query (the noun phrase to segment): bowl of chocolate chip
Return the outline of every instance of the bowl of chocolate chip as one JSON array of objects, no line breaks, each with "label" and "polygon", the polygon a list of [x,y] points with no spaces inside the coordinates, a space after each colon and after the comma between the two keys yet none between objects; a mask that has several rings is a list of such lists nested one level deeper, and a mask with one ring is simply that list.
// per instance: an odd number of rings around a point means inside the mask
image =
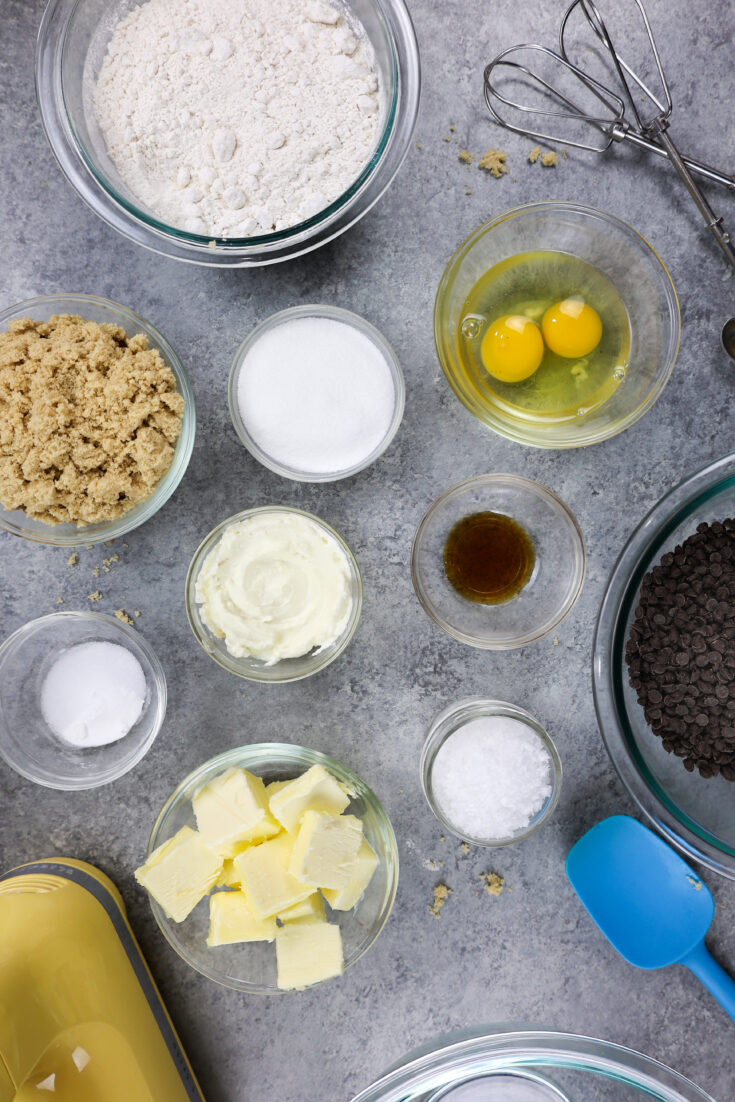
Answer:
[{"label": "bowl of chocolate chip", "polygon": [[638,806],[667,838],[688,856],[735,880],[735,454],[731,454],[694,473],[665,495],[633,533],[615,565],[602,604],[595,636],[593,681],[597,715],[604,742],[619,775]]}]

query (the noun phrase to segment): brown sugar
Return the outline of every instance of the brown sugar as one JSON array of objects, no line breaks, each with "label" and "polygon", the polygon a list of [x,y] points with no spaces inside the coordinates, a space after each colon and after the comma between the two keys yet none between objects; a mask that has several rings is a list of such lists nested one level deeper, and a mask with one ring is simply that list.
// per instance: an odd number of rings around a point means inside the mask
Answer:
[{"label": "brown sugar", "polygon": [[547,167],[556,167],[558,160],[556,152],[550,151],[543,154],[540,159],[542,166]]},{"label": "brown sugar", "polygon": [[541,155],[541,150],[540,146],[534,146],[531,150],[528,156],[528,162],[532,164],[536,163]]},{"label": "brown sugar", "polygon": [[69,315],[56,315],[43,323],[27,318],[14,320],[0,336],[0,504],[7,509],[23,509],[29,516],[50,524],[65,522],[81,526],[117,518],[148,497],[171,466],[185,404],[173,374],[157,350],[149,349],[144,335],[129,336],[122,328]]},{"label": "brown sugar", "polygon": [[503,877],[493,872],[488,872],[482,876],[485,889],[489,895],[496,897],[500,896],[504,889],[505,882]]},{"label": "brown sugar", "polygon": [[452,890],[445,883],[438,883],[433,890],[433,901],[428,908],[431,914],[438,919],[441,911]]},{"label": "brown sugar", "polygon": [[481,156],[478,161],[478,167],[496,178],[499,178],[510,170],[506,167],[507,152],[496,149],[490,149]]},{"label": "brown sugar", "polygon": [[473,164],[474,158],[471,152],[467,149],[462,149],[458,155],[458,159],[463,163],[468,165]]}]

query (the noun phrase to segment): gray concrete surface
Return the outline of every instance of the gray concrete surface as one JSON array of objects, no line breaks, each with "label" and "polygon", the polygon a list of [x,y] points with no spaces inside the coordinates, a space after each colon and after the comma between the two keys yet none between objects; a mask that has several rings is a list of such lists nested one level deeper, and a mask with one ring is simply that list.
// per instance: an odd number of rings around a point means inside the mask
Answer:
[{"label": "gray concrete surface", "polygon": [[[527,164],[528,140],[499,133],[486,118],[481,95],[482,64],[504,44],[553,37],[563,1],[414,0],[412,7],[423,56],[425,87],[416,143],[390,192],[370,215],[331,247],[284,266],[246,273],[207,271],[161,259],[120,239],[89,211],[61,176],[43,135],[33,95],[33,48],[42,0],[0,0],[0,304],[62,289],[94,292],[127,304],[156,323],[180,353],[196,387],[199,428],[191,466],[177,494],[153,520],[127,537],[114,570],[95,580],[91,572],[103,553],[82,550],[77,567],[67,567],[68,552],[0,537],[0,635],[58,607],[87,608],[87,593],[102,590],[101,610],[141,609],[138,628],[157,649],[169,679],[170,705],[164,728],[149,755],[132,773],[108,788],[76,795],[46,791],[0,766],[0,862],[4,868],[45,855],[66,853],[98,864],[120,885],[135,929],[209,1102],[344,1102],[413,1046],[447,1030],[489,1021],[526,1020],[622,1042],[675,1066],[722,1102],[733,1099],[733,1023],[683,968],[645,975],[627,966],[593,928],[564,878],[563,857],[578,835],[604,814],[634,810],[608,760],[597,729],[589,687],[593,623],[613,561],[633,526],[678,477],[733,448],[731,406],[735,374],[719,351],[718,328],[735,305],[732,283],[682,187],[666,167],[622,150],[601,159],[574,151],[553,170]],[[181,777],[206,758],[242,741],[279,739],[313,745],[350,763],[382,796],[399,838],[402,878],[392,919],[369,955],[340,980],[312,992],[261,1001],[224,990],[191,971],[164,942],[133,876],[158,808]],[[652,411],[628,432],[595,448],[558,454],[521,448],[488,432],[453,398],[440,372],[432,342],[432,297],[445,262],[461,239],[490,216],[519,202],[552,197],[589,202],[629,219],[660,251],[680,292],[683,320],[681,354],[670,384]],[[343,658],[312,680],[280,688],[246,684],[220,670],[199,649],[186,623],[182,590],[188,561],[199,540],[215,523],[243,507],[271,502],[296,504],[319,514],[342,531],[358,556],[365,582],[365,609],[356,637]],[[288,483],[258,466],[237,442],[226,409],[226,382],[232,351],[253,325],[277,309],[311,300],[338,304],[364,315],[388,336],[403,363],[408,391],[405,421],[391,450],[372,469],[347,482],[315,487]],[[589,568],[583,596],[557,636],[515,653],[493,655],[461,646],[432,627],[413,596],[408,567],[412,534],[427,505],[460,478],[491,470],[523,472],[557,490],[575,511],[587,539]],[[457,697],[488,693],[525,705],[547,724],[564,760],[562,800],[550,825],[521,847],[464,855],[441,831],[421,797],[417,759],[432,715]],[[698,5],[679,0],[651,0],[650,9],[676,98],[675,132],[686,151],[726,166],[732,162],[732,52],[735,12],[727,0]],[[708,875],[718,905],[710,945],[722,962],[735,972],[735,884]],[[498,181],[458,162],[458,144],[477,153],[496,145],[507,150],[511,174]],[[478,876],[490,868],[504,875],[508,889],[496,900],[478,891]],[[438,922],[427,910],[438,877],[454,890]],[[725,191],[711,192],[733,226],[735,207]]]}]

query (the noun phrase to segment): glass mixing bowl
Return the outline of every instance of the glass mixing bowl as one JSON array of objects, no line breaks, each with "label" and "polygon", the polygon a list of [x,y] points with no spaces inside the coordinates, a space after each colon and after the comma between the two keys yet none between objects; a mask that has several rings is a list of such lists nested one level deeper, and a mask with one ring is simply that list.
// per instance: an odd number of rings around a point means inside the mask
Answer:
[{"label": "glass mixing bowl", "polygon": [[[249,680],[271,683],[282,683],[299,680],[321,671],[338,657],[350,642],[357,628],[362,608],[362,579],[357,562],[350,548],[338,532],[319,518],[302,510],[284,506],[263,506],[243,511],[228,518],[212,530],[196,550],[188,570],[185,586],[186,611],[191,628],[201,646],[212,659],[229,672]],[[298,657],[281,659],[270,666],[258,658],[233,656],[227,648],[224,640],[216,636],[203,621],[196,597],[196,584],[201,569],[209,553],[230,526],[255,515],[272,513],[289,514],[305,517],[316,525],[329,537],[336,541],[346,557],[348,565],[351,606],[349,616],[341,635],[326,647],[314,649]]]},{"label": "glass mixing bowl", "polygon": [[[545,1094],[506,1090],[507,1101],[565,1097],[572,1102],[715,1102],[711,1097],[683,1076],[655,1060],[619,1045],[597,1039],[522,1025],[486,1026],[444,1038],[408,1055],[405,1061],[392,1069],[354,1098],[352,1102],[439,1102],[454,1102],[481,1102],[498,1094],[482,1093],[482,1078],[502,1074],[518,1087],[526,1074],[531,1073],[546,1086]],[[472,1083],[478,1083],[476,1092],[469,1093]],[[450,1088],[464,1086],[461,1093]]]},{"label": "glass mixing bowl", "polygon": [[102,298],[84,294],[54,294],[20,302],[0,313],[0,332],[6,330],[11,321],[28,316],[38,321],[46,321],[55,314],[73,314],[98,323],[120,326],[130,335],[142,333],[146,336],[149,348],[157,349],[175,377],[178,388],[185,400],[181,429],[170,468],[148,498],[114,520],[81,526],[68,523],[48,524],[30,517],[22,510],[5,510],[0,505],[0,528],[34,542],[59,546],[84,546],[109,541],[135,529],[153,516],[170,498],[179,484],[187,468],[193,448],[196,424],[194,396],[187,374],[177,355],[165,339],[152,324],[125,307]]},{"label": "glass mixing bowl", "polygon": [[643,577],[665,554],[694,532],[698,524],[735,516],[735,455],[728,455],[691,475],[663,497],[633,533],[613,569],[601,608],[595,634],[593,684],[596,709],[602,736],[613,763],[630,794],[655,827],[688,856],[731,879],[735,879],[735,784],[720,777],[705,779],[684,769],[681,760],[663,749],[661,741],[648,727],[634,691],[629,685],[624,653]]},{"label": "glass mixing bowl", "polygon": [[[534,481],[511,474],[489,474],[474,477],[451,488],[437,499],[422,519],[414,539],[411,563],[412,580],[418,599],[429,616],[448,634],[466,644],[484,649],[505,650],[523,646],[540,639],[560,623],[571,610],[581,591],[584,579],[586,558],[582,534],[571,511],[554,493]],[[486,511],[507,515],[523,527],[533,543],[535,558],[531,577],[516,596],[502,603],[485,605],[465,598],[449,582],[444,566],[444,550],[447,539],[454,525],[468,515]]]},{"label": "glass mixing bowl", "polygon": [[[600,442],[631,426],[653,405],[669,379],[678,352],[680,327],[678,299],[668,272],[651,246],[629,225],[610,214],[569,202],[552,201],[528,204],[505,212],[478,229],[461,245],[448,264],[437,291],[434,314],[435,345],[445,375],[456,396],[479,420],[499,433],[522,444],[553,448],[568,448]],[[461,328],[467,296],[479,278],[500,261],[526,251],[555,251],[575,255],[598,269],[613,283],[627,311],[630,330],[630,352],[625,376],[606,402],[564,420],[523,411],[502,402],[484,385],[485,374],[468,371],[460,354]]]},{"label": "glass mixing bowl", "polygon": [[[190,800],[197,790],[228,768],[240,767],[261,776],[266,782],[295,778],[314,765],[321,765],[348,789],[351,799],[345,813],[359,817],[363,821],[364,835],[378,857],[378,865],[361,899],[351,911],[329,911],[328,921],[339,924],[342,937],[345,969],[351,967],[367,952],[381,932],[391,912],[398,883],[398,853],[393,828],[378,798],[359,776],[339,762],[320,752],[299,746],[276,743],[263,743],[235,748],[208,761],[184,779],[167,801],[155,822],[148,846],[147,856],[185,825],[197,827]],[[273,943],[253,943],[208,947],[206,943],[208,928],[208,905],[201,901],[182,923],[170,920],[152,897],[151,906],[156,920],[167,941],[184,960],[199,972],[222,985],[251,994],[285,994],[276,984],[276,952]]]},{"label": "glass mixing bowl", "polygon": [[139,4],[138,0],[48,0],[39,31],[36,55],[36,90],[42,120],[48,140],[65,176],[87,204],[107,223],[132,241],[173,258],[200,264],[227,267],[261,266],[301,255],[337,237],[357,221],[377,202],[394,178],[408,150],[417,115],[420,91],[420,69],[418,47],[412,22],[403,0],[349,0],[348,8],[363,25],[374,50],[383,95],[382,128],[374,153],[355,181],[336,201],[313,217],[289,229],[265,235],[215,240],[166,225],[145,209],[124,184],[108,155],[91,106],[91,94],[110,36],[118,21]]}]

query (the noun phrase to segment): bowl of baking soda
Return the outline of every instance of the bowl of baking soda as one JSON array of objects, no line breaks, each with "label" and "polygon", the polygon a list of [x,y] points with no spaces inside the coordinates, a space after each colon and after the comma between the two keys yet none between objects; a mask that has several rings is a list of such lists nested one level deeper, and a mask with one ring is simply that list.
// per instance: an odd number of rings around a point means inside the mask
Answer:
[{"label": "bowl of baking soda", "polygon": [[69,611],[47,615],[21,626],[0,645],[0,757],[22,776],[47,787],[65,790],[89,789],[109,783],[132,769],[146,754],[157,735],[165,717],[167,694],[165,676],[155,652],[137,631],[105,614]]},{"label": "bowl of baking soda", "polygon": [[423,748],[420,766],[423,791],[432,811],[446,829],[467,842],[483,846],[503,846],[526,839],[549,819],[559,799],[562,776],[561,762],[554,743],[539,722],[525,710],[507,702],[488,699],[467,699],[449,706],[434,719]]},{"label": "bowl of baking soda", "polygon": [[281,476],[297,481],[324,482],[353,476],[377,460],[389,446],[400,425],[405,405],[405,384],[400,365],[390,345],[376,328],[351,311],[324,305],[306,305],[278,312],[257,326],[238,349],[231,370],[228,395],[232,423],[242,443],[259,462]]}]

